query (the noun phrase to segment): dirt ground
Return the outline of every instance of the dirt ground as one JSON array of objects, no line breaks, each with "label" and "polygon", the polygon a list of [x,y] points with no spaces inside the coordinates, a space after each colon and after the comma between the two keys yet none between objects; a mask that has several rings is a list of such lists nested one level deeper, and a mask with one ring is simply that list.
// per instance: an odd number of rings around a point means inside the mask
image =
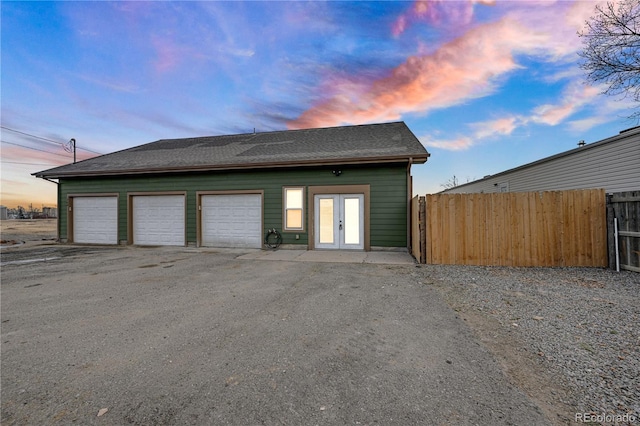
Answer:
[{"label": "dirt ground", "polygon": [[47,240],[51,241],[57,239],[57,219],[24,219],[16,220],[4,220],[0,221],[0,240],[2,240],[2,245],[10,244],[14,244],[22,242],[30,242]]}]

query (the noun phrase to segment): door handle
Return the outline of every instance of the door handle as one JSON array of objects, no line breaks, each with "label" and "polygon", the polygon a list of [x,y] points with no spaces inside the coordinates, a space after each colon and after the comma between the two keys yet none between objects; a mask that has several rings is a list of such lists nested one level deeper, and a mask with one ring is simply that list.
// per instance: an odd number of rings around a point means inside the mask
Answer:
[{"label": "door handle", "polygon": [[339,230],[342,230],[343,226],[342,224],[342,220],[340,220],[339,223]]}]

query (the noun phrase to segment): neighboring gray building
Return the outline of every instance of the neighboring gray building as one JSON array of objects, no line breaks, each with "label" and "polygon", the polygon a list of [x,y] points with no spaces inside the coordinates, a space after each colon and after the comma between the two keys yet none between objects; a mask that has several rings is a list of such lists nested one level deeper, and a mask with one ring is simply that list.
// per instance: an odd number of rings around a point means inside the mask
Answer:
[{"label": "neighboring gray building", "polygon": [[5,206],[0,206],[0,220],[7,220],[8,218],[8,214],[7,207]]},{"label": "neighboring gray building", "polygon": [[602,188],[608,193],[640,190],[640,127],[635,127],[621,132],[617,135],[600,141],[584,145],[577,148],[471,182],[441,192],[444,193],[482,193],[543,191]]}]

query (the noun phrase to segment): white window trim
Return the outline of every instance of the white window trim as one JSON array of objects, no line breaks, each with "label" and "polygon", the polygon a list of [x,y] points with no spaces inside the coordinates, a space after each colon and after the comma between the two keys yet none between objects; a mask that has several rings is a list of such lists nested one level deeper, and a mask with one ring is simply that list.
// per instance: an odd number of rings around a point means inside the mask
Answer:
[{"label": "white window trim", "polygon": [[[305,232],[305,187],[301,186],[292,186],[290,187],[283,187],[283,230],[287,232]],[[302,192],[301,196],[302,200],[302,204],[301,208],[287,208],[287,190],[299,190]],[[293,228],[287,227],[287,214],[289,210],[301,210],[301,228]]]}]

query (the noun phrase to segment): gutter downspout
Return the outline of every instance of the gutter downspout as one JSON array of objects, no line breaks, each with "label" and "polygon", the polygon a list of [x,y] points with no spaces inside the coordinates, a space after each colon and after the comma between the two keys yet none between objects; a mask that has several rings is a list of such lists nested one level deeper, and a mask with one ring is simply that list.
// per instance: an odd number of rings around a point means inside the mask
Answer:
[{"label": "gutter downspout", "polygon": [[41,178],[57,185],[57,190],[56,188],[57,196],[57,219],[56,217],[57,224],[56,229],[57,227],[57,237],[56,241],[60,243],[60,226],[61,206],[60,191],[59,182],[57,182],[48,178],[44,177],[41,176]]},{"label": "gutter downspout", "polygon": [[407,222],[406,230],[407,234],[406,238],[407,248],[408,252],[411,253],[411,238],[412,232],[411,211],[412,187],[411,166],[413,162],[413,158],[409,156],[407,167]]}]

